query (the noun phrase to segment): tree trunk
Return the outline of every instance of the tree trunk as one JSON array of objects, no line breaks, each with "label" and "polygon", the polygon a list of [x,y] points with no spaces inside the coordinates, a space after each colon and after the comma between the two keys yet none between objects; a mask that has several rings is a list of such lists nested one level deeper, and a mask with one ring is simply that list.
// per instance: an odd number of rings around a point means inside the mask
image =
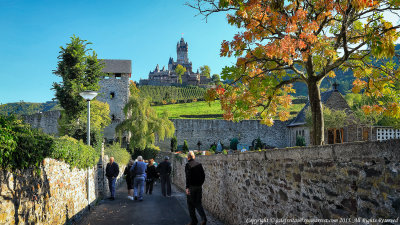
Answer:
[{"label": "tree trunk", "polygon": [[312,131],[313,129],[312,135],[313,145],[323,145],[324,143],[324,123],[322,105],[321,100],[320,87],[320,83],[321,82],[316,79],[311,79],[307,81],[309,96],[310,107],[312,114]]}]

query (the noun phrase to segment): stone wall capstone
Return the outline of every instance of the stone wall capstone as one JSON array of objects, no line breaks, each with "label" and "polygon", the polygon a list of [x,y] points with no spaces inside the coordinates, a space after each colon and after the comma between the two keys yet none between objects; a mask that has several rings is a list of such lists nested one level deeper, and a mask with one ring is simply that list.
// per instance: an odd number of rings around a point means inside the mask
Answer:
[{"label": "stone wall capstone", "polygon": [[[246,219],[261,219],[265,218],[286,219],[342,219],[355,218],[398,219],[400,212],[400,140],[393,140],[381,142],[362,142],[298,148],[276,149],[258,152],[250,152],[228,155],[199,156],[195,159],[202,163],[206,174],[206,179],[203,189],[203,204],[209,211],[227,224],[246,224]],[[174,166],[173,175],[173,183],[184,190],[185,182],[184,166],[188,160],[175,156],[171,159]]]}]

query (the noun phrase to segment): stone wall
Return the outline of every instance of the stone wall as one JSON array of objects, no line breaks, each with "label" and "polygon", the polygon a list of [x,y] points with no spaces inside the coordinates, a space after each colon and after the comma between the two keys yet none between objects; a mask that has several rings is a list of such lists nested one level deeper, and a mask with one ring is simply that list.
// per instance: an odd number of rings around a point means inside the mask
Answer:
[{"label": "stone wall", "polygon": [[[400,139],[382,142],[363,142],[298,148],[276,149],[259,152],[251,152],[229,155],[197,156],[197,160],[203,164],[206,174],[206,180],[203,188],[203,205],[212,213],[227,224],[246,224],[247,219],[280,219],[339,219],[336,224],[342,219],[354,218],[397,219],[400,214]],[[184,166],[187,160],[175,156],[172,160],[175,167],[174,171],[173,182],[181,188],[185,188]],[[343,219],[341,224],[347,224]]]},{"label": "stone wall", "polygon": [[49,111],[41,113],[38,113],[30,115],[23,115],[23,119],[25,122],[30,124],[33,128],[42,129],[45,133],[49,134],[58,135],[58,128],[59,128],[58,124],[58,120],[61,116],[61,112],[57,110],[55,111]]},{"label": "stone wall", "polygon": [[[88,170],[71,169],[68,164],[52,159],[48,158],[44,160],[40,175],[35,175],[34,170],[26,170],[12,173],[0,170],[0,224],[63,224],[80,218],[87,208],[88,204],[87,178]],[[101,164],[89,170],[90,201],[91,205],[95,204],[96,200],[108,195],[108,185],[103,185],[105,179],[103,176],[105,168]],[[119,168],[123,171],[124,165]],[[122,180],[120,175],[119,180]]]},{"label": "stone wall", "polygon": [[[253,140],[259,137],[268,145],[276,147],[286,147],[289,140],[288,137],[288,130],[285,122],[279,121],[275,121],[275,124],[271,127],[262,124],[257,120],[248,120],[237,122],[238,123],[224,120],[213,120],[191,119],[172,119],[176,130],[175,134],[177,137],[178,145],[183,145],[184,140],[187,140],[189,149],[198,149],[197,144],[199,140],[202,144],[201,149],[209,149],[211,144],[216,143],[220,140],[222,144],[228,147],[232,138],[238,138],[240,144],[250,146]],[[166,141],[155,143],[164,151],[170,151],[170,139],[164,139]]]}]

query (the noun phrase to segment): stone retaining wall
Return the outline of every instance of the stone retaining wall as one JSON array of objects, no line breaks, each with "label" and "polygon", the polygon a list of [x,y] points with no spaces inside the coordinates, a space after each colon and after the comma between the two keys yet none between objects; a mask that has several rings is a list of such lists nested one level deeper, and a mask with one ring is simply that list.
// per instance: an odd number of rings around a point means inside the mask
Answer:
[{"label": "stone retaining wall", "polygon": [[[70,169],[69,164],[52,159],[46,158],[42,167],[40,175],[35,175],[34,170],[29,170],[19,171],[12,173],[0,170],[0,224],[63,224],[78,219],[87,209],[88,204],[87,179],[87,170]],[[89,170],[90,196],[90,202],[93,206],[97,200],[108,194],[108,185],[103,185],[105,179],[103,177],[106,163],[103,167],[100,162],[98,166]],[[124,165],[119,167],[123,171],[125,166]],[[122,180],[120,173],[119,180]]]},{"label": "stone retaining wall", "polygon": [[[203,205],[212,213],[227,224],[245,224],[248,219],[280,218],[309,219],[340,219],[355,218],[397,219],[400,214],[400,139],[382,142],[366,142],[298,148],[276,149],[258,152],[251,152],[229,155],[197,156],[197,160],[203,164],[206,174],[206,180],[203,188]],[[183,189],[185,185],[184,167],[187,160],[176,156],[172,159],[174,166],[173,183]]]},{"label": "stone retaining wall", "polygon": [[[197,143],[200,141],[202,143],[201,148],[202,150],[209,149],[211,144],[216,143],[220,140],[222,144],[229,148],[230,140],[234,138],[238,138],[240,143],[247,146],[251,145],[253,140],[259,137],[265,143],[270,146],[279,147],[279,148],[288,146],[289,139],[288,137],[289,131],[287,127],[287,122],[275,121],[274,125],[270,127],[266,125],[261,124],[259,120],[247,120],[236,122],[221,120],[188,119],[170,119],[174,124],[176,132],[175,133],[178,141],[178,145],[183,145],[184,140],[187,140],[189,149],[198,149]],[[165,139],[165,141],[155,143],[164,151],[170,151],[170,139]]]},{"label": "stone retaining wall", "polygon": [[33,128],[42,129],[44,133],[56,135],[57,137],[58,133],[58,127],[59,129],[58,122],[59,117],[60,119],[61,113],[58,109],[54,111],[50,111],[28,115],[24,115],[22,116],[25,123],[29,123]]}]

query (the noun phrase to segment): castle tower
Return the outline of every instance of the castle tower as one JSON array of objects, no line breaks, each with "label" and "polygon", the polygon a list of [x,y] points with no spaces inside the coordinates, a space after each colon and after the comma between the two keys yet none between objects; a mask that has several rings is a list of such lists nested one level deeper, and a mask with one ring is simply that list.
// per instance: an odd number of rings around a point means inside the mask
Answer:
[{"label": "castle tower", "polygon": [[183,36],[180,41],[177,44],[177,63],[182,65],[183,64],[187,64],[189,63],[188,58],[188,46],[187,42],[184,41]]},{"label": "castle tower", "polygon": [[108,76],[104,77],[99,83],[100,87],[99,94],[97,100],[108,103],[110,108],[110,112],[111,124],[105,128],[104,132],[104,136],[108,141],[116,139],[115,127],[124,120],[125,120],[125,116],[123,110],[124,107],[128,101],[130,93],[129,90],[129,80],[131,76],[131,60],[114,60],[106,59],[102,61],[106,64],[102,72],[107,73]]}]

